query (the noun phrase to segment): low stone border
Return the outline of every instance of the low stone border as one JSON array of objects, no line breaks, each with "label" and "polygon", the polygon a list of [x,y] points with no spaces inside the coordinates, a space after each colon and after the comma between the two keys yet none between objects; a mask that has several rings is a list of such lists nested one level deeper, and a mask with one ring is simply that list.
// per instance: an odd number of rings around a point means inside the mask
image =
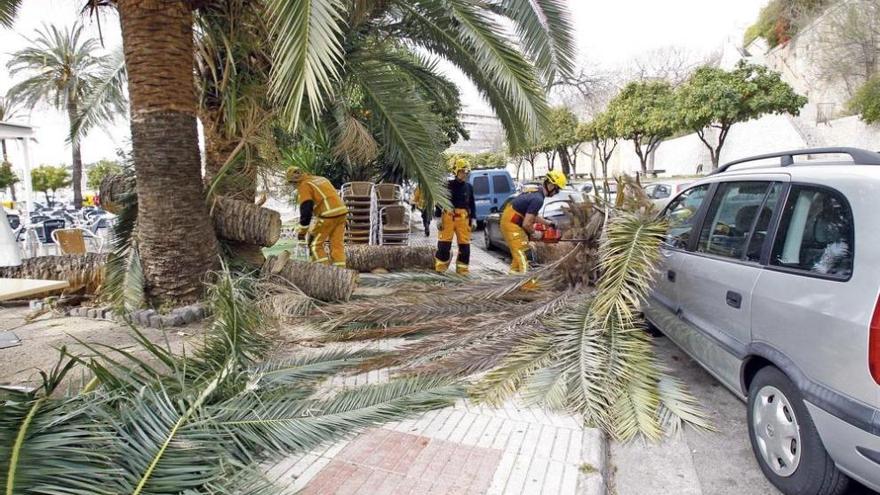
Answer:
[{"label": "low stone border", "polygon": [[129,322],[135,325],[153,328],[178,327],[204,319],[210,313],[204,304],[195,304],[173,309],[170,313],[162,314],[153,309],[139,310],[124,315],[115,313],[111,308],[75,307],[70,309],[67,315],[96,319],[111,320],[121,322]]}]

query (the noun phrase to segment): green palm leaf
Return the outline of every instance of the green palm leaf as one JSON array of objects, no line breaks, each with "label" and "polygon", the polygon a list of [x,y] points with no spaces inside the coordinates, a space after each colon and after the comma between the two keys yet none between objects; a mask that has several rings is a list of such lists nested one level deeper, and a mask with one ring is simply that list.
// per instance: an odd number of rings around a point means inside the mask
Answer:
[{"label": "green palm leaf", "polygon": [[429,202],[448,207],[448,191],[444,184],[446,171],[441,159],[441,150],[438,143],[440,136],[435,115],[431,113],[425,102],[409,87],[401,87],[399,77],[385,65],[374,60],[356,58],[349,61],[351,77],[363,93],[366,105],[372,110],[374,128],[379,129],[379,139],[389,160],[400,165],[407,176],[417,179]]},{"label": "green palm leaf", "polygon": [[79,494],[96,493],[117,493],[111,482],[104,483],[105,478],[112,478],[116,471],[108,451],[113,430],[97,413],[104,401],[99,397],[59,399],[50,398],[76,362],[65,358],[62,349],[62,355],[54,369],[48,373],[41,372],[44,384],[33,394],[16,393],[0,402],[0,487],[6,495],[38,493]]},{"label": "green palm leaf", "polygon": [[545,82],[551,84],[557,75],[566,76],[572,72],[576,51],[573,36],[574,30],[564,2],[557,0],[501,0],[496,6],[496,11],[515,22],[517,31],[523,47],[543,73]]},{"label": "green palm leaf", "polygon": [[266,5],[270,19],[274,63],[272,69],[271,89],[273,97],[278,101],[292,129],[297,127],[302,103],[307,100],[313,116],[317,116],[323,106],[325,96],[333,92],[332,82],[339,76],[338,67],[341,63],[343,54],[341,42],[343,3],[339,0],[269,0]]},{"label": "green palm leaf", "polygon": [[219,406],[221,418],[217,425],[254,451],[262,448],[276,453],[301,451],[348,435],[355,429],[409,417],[425,411],[450,405],[456,400],[464,397],[463,388],[449,381],[435,378],[415,377],[377,385],[347,389],[328,399],[307,401],[278,399],[268,402],[261,400],[259,395],[249,395],[235,398]]},{"label": "green palm leaf", "polygon": [[22,4],[23,0],[0,0],[0,25],[8,28],[12,28],[19,11]]}]

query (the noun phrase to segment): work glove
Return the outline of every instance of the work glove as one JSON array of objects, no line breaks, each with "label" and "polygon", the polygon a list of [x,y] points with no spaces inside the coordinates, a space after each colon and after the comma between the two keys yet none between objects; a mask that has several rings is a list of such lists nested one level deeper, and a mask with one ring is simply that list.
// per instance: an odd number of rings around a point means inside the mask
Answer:
[{"label": "work glove", "polygon": [[477,220],[475,219],[471,219],[470,222],[470,229],[472,232],[477,230]]},{"label": "work glove", "polygon": [[533,231],[530,235],[531,239],[538,241],[542,240],[544,236],[544,232],[540,231]]},{"label": "work glove", "polygon": [[434,210],[434,217],[437,218],[441,218],[442,216],[442,210],[438,205]]}]

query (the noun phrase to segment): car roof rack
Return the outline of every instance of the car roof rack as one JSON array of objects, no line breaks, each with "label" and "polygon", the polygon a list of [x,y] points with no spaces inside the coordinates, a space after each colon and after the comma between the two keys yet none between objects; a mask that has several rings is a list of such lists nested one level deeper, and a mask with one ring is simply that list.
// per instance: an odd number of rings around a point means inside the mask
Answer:
[{"label": "car roof rack", "polygon": [[784,167],[793,165],[795,156],[826,154],[845,154],[850,156],[855,164],[862,165],[880,165],[880,153],[863,149],[848,147],[825,147],[821,148],[812,148],[759,155],[728,162],[718,168],[709,175],[721,173],[736,165],[756,161],[774,158],[780,158],[780,166]]}]

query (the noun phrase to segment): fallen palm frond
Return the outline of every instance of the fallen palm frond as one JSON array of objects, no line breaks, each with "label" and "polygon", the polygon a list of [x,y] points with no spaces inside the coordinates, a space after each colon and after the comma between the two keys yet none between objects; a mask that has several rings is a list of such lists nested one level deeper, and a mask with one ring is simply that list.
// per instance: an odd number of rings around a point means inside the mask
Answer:
[{"label": "fallen palm frond", "polygon": [[[710,426],[693,399],[677,381],[663,374],[654,357],[649,334],[644,331],[639,308],[651,285],[666,227],[641,207],[642,198],[636,194],[625,209],[598,208],[588,203],[571,207],[572,227],[567,236],[585,241],[566,245],[560,255],[540,271],[521,278],[488,278],[451,284],[437,278],[417,289],[401,275],[383,285],[402,289],[379,299],[363,299],[322,308],[323,317],[316,324],[330,341],[406,337],[419,337],[397,348],[393,355],[377,356],[362,363],[361,369],[392,367],[396,373],[456,377],[482,376],[469,391],[474,398],[496,404],[516,395],[528,403],[582,415],[584,421],[623,441],[638,436],[656,439],[665,431],[676,431],[684,422],[704,429]],[[522,284],[532,276],[544,287],[536,291],[520,291]]]},{"label": "fallen palm frond", "polygon": [[[353,369],[377,355],[371,351],[333,351],[292,355],[276,361],[262,361],[269,348],[264,321],[254,305],[255,281],[242,277],[235,280],[226,272],[220,274],[209,292],[213,318],[207,330],[204,343],[193,353],[175,353],[150,341],[135,330],[136,349],[124,349],[83,342],[90,355],[64,358],[54,372],[44,375],[44,387],[32,393],[0,395],[0,480],[8,493],[130,494],[177,493],[273,493],[273,488],[256,467],[270,465],[281,458],[355,433],[358,429],[451,404],[465,394],[462,387],[448,379],[413,377],[377,385],[339,390],[322,385],[330,376]],[[59,384],[76,363],[86,366],[93,378],[70,398],[56,397]]]}]

